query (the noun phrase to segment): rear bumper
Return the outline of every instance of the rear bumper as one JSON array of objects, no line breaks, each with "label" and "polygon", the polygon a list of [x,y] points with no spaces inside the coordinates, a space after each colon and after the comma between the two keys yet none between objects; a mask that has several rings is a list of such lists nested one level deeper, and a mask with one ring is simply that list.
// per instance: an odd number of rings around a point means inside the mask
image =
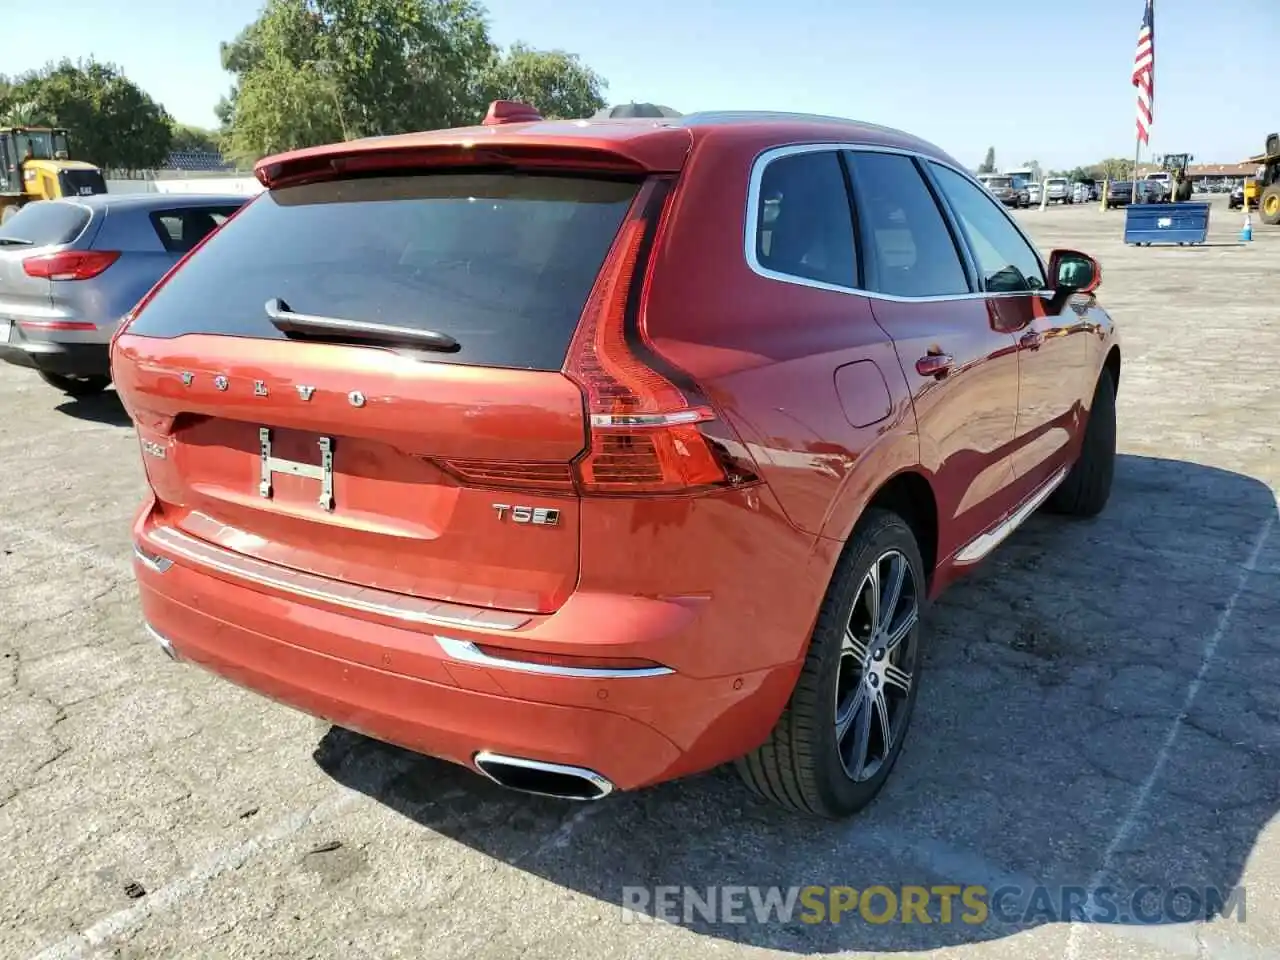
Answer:
[{"label": "rear bumper", "polygon": [[664,664],[661,651],[701,642],[697,615],[676,617],[633,596],[593,596],[589,618],[569,602],[562,610],[516,630],[392,622],[374,612],[359,616],[316,598],[244,583],[235,573],[164,553],[163,541],[149,538],[144,517],[135,528],[135,541],[144,553],[135,559],[145,623],[167,653],[283,703],[376,738],[475,769],[476,754],[486,752],[595,770],[619,789],[631,789],[706,769],[748,752],[765,739],[790,694],[800,661],[723,676],[693,676],[677,668],[615,676],[533,671],[528,665],[485,658],[475,645],[501,650],[566,649],[578,633],[579,650],[600,646],[599,638],[622,624],[633,641],[610,656],[645,657]]},{"label": "rear bumper", "polygon": [[44,372],[69,376],[110,376],[109,345],[104,343],[64,343],[16,339],[21,335],[15,328],[8,343],[0,343],[0,360],[14,365],[36,369]]}]

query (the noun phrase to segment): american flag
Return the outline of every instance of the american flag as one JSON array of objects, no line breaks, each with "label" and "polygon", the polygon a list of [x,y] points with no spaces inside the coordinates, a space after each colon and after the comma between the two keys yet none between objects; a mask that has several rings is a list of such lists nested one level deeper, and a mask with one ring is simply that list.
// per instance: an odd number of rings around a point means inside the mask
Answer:
[{"label": "american flag", "polygon": [[1137,88],[1137,109],[1136,122],[1138,139],[1145,144],[1149,144],[1149,131],[1153,121],[1155,50],[1153,0],[1146,0],[1145,10],[1137,45],[1131,83]]}]

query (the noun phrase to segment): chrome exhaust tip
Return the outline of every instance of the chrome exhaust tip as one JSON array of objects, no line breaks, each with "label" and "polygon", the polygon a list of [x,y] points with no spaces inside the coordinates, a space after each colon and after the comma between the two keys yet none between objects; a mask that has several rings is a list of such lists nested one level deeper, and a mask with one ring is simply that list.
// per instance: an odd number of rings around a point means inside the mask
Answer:
[{"label": "chrome exhaust tip", "polygon": [[150,624],[144,623],[144,629],[148,636],[166,655],[170,659],[175,662],[181,662],[181,658],[176,651],[170,641],[151,626]]},{"label": "chrome exhaust tip", "polygon": [[598,800],[613,792],[614,786],[606,777],[586,768],[513,757],[482,751],[475,756],[474,765],[479,772],[501,786],[529,794],[564,799],[584,801]]}]

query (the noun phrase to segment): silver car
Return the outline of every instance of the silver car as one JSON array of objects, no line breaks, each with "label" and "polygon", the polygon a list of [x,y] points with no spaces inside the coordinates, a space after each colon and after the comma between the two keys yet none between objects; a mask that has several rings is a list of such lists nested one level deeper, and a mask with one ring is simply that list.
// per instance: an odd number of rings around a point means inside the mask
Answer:
[{"label": "silver car", "polygon": [[108,346],[119,321],[176,262],[248,200],[236,195],[109,194],[63,200],[39,201],[27,205],[0,227],[0,360],[36,370],[46,382],[75,397],[97,394],[110,384]]},{"label": "silver car", "polygon": [[1045,180],[1043,188],[1046,199],[1050,204],[1055,203],[1064,204],[1074,202],[1069,183],[1066,178],[1052,177]]}]

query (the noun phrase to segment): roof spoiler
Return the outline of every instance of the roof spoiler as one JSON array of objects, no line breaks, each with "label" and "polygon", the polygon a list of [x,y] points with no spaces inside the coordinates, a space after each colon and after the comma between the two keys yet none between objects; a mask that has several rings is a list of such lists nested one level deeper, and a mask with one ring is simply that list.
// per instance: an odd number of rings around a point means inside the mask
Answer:
[{"label": "roof spoiler", "polygon": [[543,118],[536,108],[531,105],[512,100],[495,100],[490,105],[482,123],[485,127],[505,124],[541,121]]}]

